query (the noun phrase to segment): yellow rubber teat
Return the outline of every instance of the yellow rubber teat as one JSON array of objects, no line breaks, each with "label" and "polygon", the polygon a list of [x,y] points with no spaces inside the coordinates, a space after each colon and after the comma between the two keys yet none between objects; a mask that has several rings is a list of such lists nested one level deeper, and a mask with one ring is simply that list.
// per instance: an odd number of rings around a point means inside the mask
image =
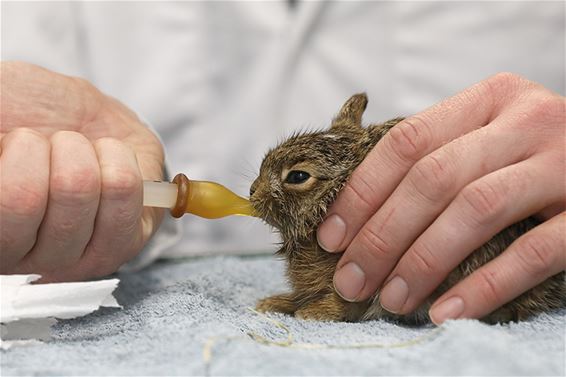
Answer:
[{"label": "yellow rubber teat", "polygon": [[224,186],[214,182],[188,180],[184,175],[178,174],[173,181],[178,184],[178,194],[177,205],[172,211],[173,216],[184,213],[190,213],[202,217],[210,219],[214,219],[232,215],[253,216],[253,209],[248,199],[238,196]]},{"label": "yellow rubber teat", "polygon": [[237,215],[252,216],[252,208],[248,200],[237,195],[223,186],[217,183],[205,181],[190,181],[189,186],[189,197],[185,212],[194,214],[198,216],[210,219],[218,218],[230,215]]}]

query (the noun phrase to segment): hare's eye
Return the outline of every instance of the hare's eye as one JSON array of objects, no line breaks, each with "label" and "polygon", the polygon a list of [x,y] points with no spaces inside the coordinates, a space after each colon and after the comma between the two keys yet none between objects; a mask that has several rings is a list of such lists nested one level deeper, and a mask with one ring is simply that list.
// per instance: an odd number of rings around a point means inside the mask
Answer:
[{"label": "hare's eye", "polygon": [[285,179],[285,183],[294,184],[300,184],[305,182],[310,178],[310,174],[304,171],[294,170],[290,170]]}]

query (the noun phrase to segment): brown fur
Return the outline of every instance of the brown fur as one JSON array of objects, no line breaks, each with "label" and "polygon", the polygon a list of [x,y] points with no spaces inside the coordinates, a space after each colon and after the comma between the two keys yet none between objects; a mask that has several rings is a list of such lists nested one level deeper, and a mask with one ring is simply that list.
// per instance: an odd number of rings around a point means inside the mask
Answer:
[{"label": "brown fur", "polygon": [[[340,255],[328,253],[319,247],[316,238],[316,229],[323,219],[327,210],[354,170],[383,135],[403,118],[396,119],[362,128],[361,123],[362,114],[368,104],[366,94],[358,94],[350,98],[333,121],[329,130],[291,135],[287,140],[268,152],[262,163],[259,175],[252,185],[250,201],[261,218],[280,232],[282,237],[282,245],[278,253],[288,261],[288,276],[293,292],[262,299],[257,306],[257,310],[280,312],[307,319],[346,321],[357,321],[384,317],[397,319],[409,323],[420,323],[428,321],[428,310],[432,302],[450,287],[501,253],[517,238],[538,224],[535,219],[530,218],[506,228],[474,252],[455,269],[427,301],[413,313],[401,316],[388,312],[379,305],[378,294],[369,300],[357,303],[347,302],[337,295],[333,286],[333,275]],[[482,319],[489,323],[523,319],[533,314],[564,306],[564,271],[544,282]],[[312,177],[300,184],[285,183],[286,173],[293,170],[307,171]]]}]

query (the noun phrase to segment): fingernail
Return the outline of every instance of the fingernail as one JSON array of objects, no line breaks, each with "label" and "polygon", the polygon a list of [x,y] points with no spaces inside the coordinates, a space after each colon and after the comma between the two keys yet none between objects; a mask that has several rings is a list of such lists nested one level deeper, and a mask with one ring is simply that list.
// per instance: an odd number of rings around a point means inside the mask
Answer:
[{"label": "fingernail", "polygon": [[334,287],[338,294],[344,299],[348,301],[355,301],[365,285],[366,280],[365,278],[365,274],[361,268],[357,264],[350,262],[337,271],[334,276]]},{"label": "fingernail", "polygon": [[317,233],[317,240],[319,245],[325,250],[329,252],[336,252],[340,246],[345,237],[346,233],[346,225],[342,218],[338,214],[333,214],[326,219],[319,227]]},{"label": "fingernail", "polygon": [[408,297],[409,291],[408,285],[404,279],[399,276],[395,276],[382,290],[380,294],[380,303],[383,308],[390,312],[395,313],[399,313],[401,310]]},{"label": "fingernail", "polygon": [[441,303],[437,305],[433,306],[429,312],[429,316],[434,324],[439,325],[443,322],[449,319],[457,319],[464,311],[464,301],[459,296],[454,296]]}]

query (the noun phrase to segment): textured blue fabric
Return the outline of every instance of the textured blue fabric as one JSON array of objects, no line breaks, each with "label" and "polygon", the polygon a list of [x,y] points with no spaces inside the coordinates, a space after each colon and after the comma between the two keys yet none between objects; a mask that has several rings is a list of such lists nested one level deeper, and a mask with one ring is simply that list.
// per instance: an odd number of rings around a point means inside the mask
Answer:
[{"label": "textured blue fabric", "polygon": [[[311,375],[565,375],[565,311],[541,315],[529,321],[506,325],[489,326],[473,320],[452,321],[443,326],[443,331],[415,345],[403,348],[341,349],[307,350],[261,345],[245,334],[253,332],[275,340],[285,340],[286,334],[264,318],[246,310],[261,298],[286,289],[282,263],[269,256],[255,257],[217,257],[158,263],[138,273],[119,275],[121,282],[115,294],[123,309],[103,309],[83,318],[61,321],[54,327],[54,339],[43,344],[15,348],[1,352],[1,375]],[[297,342],[310,342],[330,344],[369,343],[398,343],[429,334],[434,326],[412,328],[382,321],[359,323],[331,323],[307,322],[281,315],[271,315],[290,329]],[[203,359],[203,347],[208,339],[218,336],[208,368]],[[222,340],[224,336],[237,336],[236,340]]]}]

